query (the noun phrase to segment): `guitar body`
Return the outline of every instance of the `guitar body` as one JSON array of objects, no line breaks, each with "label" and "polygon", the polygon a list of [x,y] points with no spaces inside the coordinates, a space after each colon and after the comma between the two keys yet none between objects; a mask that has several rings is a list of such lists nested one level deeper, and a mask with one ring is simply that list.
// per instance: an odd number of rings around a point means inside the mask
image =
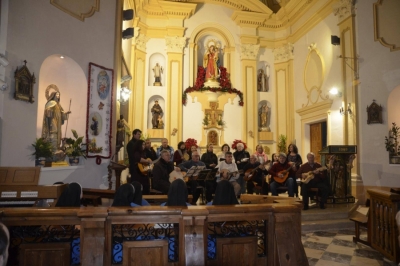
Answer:
[{"label": "guitar body", "polygon": [[314,177],[314,172],[315,170],[322,171],[327,169],[327,167],[326,166],[322,166],[322,167],[316,169],[312,171],[310,171],[308,172],[306,177],[303,178],[301,182],[305,184],[309,183],[311,179],[312,180]]},{"label": "guitar body", "polygon": [[[285,183],[285,182],[287,179],[289,175],[289,171],[288,169],[286,170],[280,171],[278,174],[278,176],[274,176],[273,178],[275,181],[276,182],[281,183]],[[280,174],[284,175],[282,176],[284,177],[279,177]]]},{"label": "guitar body", "polygon": [[[138,163],[138,167],[140,171],[143,175],[148,175],[149,171],[151,171],[153,168],[153,164],[146,164]],[[147,159],[149,159],[148,157]]]},{"label": "guitar body", "polygon": [[185,181],[186,182],[188,182],[188,177],[186,177],[186,172],[181,172],[183,171],[179,172],[174,170],[175,171],[172,171],[169,175],[169,181],[171,184],[174,180],[179,179],[181,179]]},{"label": "guitar body", "polygon": [[245,174],[244,175],[244,179],[245,181],[249,181],[252,180],[253,177],[257,169],[258,168],[262,165],[266,165],[270,163],[271,161],[269,160],[265,162],[266,163],[261,164],[258,166],[254,168],[246,170]]},{"label": "guitar body", "polygon": [[238,173],[237,171],[233,172],[231,172],[227,169],[222,169],[220,172],[220,179],[223,180],[227,180],[229,181],[233,175]]}]

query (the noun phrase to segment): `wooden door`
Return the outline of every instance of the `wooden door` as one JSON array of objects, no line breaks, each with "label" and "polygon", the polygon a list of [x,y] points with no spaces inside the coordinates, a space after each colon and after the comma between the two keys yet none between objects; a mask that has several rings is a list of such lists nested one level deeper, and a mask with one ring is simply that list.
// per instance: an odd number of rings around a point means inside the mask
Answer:
[{"label": "wooden door", "polygon": [[[311,124],[310,127],[310,151],[314,153],[315,155],[315,161],[321,163],[319,151],[325,146],[326,146],[326,122],[321,122],[319,123]],[[306,161],[306,159],[302,161]]]}]

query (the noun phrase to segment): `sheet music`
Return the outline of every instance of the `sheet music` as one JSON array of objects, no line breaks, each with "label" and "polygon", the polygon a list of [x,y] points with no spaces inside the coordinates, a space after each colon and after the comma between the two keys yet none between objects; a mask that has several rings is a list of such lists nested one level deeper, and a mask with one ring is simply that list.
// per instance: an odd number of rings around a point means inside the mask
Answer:
[{"label": "sheet music", "polygon": [[186,176],[190,177],[191,176],[198,176],[201,170],[205,169],[205,166],[194,166],[190,168],[187,173]]}]

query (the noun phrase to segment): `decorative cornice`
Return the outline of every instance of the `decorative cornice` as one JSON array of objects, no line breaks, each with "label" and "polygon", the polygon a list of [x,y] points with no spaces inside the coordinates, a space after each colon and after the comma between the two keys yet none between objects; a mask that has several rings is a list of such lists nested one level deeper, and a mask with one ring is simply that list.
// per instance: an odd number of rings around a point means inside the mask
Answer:
[{"label": "decorative cornice", "polygon": [[241,57],[242,61],[244,59],[256,60],[260,46],[259,44],[242,44],[241,47]]},{"label": "decorative cornice", "polygon": [[166,43],[167,53],[181,53],[183,52],[183,48],[186,46],[186,42],[187,38],[185,37],[171,36],[167,36],[165,37]]},{"label": "decorative cornice", "polygon": [[339,23],[341,22],[350,16],[354,14],[355,9],[353,1],[355,0],[339,0],[341,1],[333,5],[333,11],[334,15],[338,17],[338,21]]},{"label": "decorative cornice", "polygon": [[[391,36],[386,32],[386,36],[381,35],[386,31],[381,31],[383,29],[392,27],[391,21],[383,19],[388,11],[389,9],[393,8],[387,1],[383,2],[383,0],[380,0],[373,4],[374,26],[374,40],[380,42],[384,46],[390,48],[390,52],[400,50],[400,44],[397,37]],[[400,19],[397,16],[396,20],[398,24]],[[383,6],[384,2],[387,5]],[[397,44],[396,42],[397,39]]]},{"label": "decorative cornice", "polygon": [[66,0],[50,0],[50,4],[56,7],[66,13],[82,21],[86,18],[90,17],[97,11],[99,11],[100,7],[100,0],[80,0],[78,4],[71,4],[70,1]]},{"label": "decorative cornice", "polygon": [[294,46],[292,43],[288,43],[284,45],[275,49],[273,49],[275,63],[278,63],[285,62],[294,58]]},{"label": "decorative cornice", "polygon": [[[139,36],[133,38],[132,43],[132,45],[136,47],[136,49],[140,50],[144,52],[146,52],[146,46],[147,42],[149,39],[146,35],[142,34],[139,34]],[[135,29],[136,31],[136,28]]]}]

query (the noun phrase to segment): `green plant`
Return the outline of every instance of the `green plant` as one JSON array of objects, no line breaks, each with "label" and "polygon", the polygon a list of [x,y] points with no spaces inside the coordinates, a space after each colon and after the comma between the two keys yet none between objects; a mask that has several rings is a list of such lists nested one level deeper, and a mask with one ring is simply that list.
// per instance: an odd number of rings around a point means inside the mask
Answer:
[{"label": "green plant", "polygon": [[209,120],[207,115],[205,115],[205,116],[202,123],[204,126],[208,126],[209,124]]},{"label": "green plant", "polygon": [[389,131],[389,136],[385,136],[385,144],[386,150],[390,152],[391,154],[395,154],[397,153],[398,139],[400,131],[400,127],[397,126],[396,123],[392,123],[392,127]]},{"label": "green plant", "polygon": [[286,153],[287,149],[286,145],[287,139],[287,137],[286,136],[281,134],[280,136],[279,134],[278,145],[277,143],[278,148],[278,152],[281,152]]},{"label": "green plant", "polygon": [[35,152],[31,155],[34,155],[36,160],[42,157],[47,158],[51,158],[53,155],[52,148],[52,144],[44,139],[42,138],[37,138],[33,144],[31,145],[35,148]]},{"label": "green plant", "polygon": [[221,118],[221,120],[218,120],[217,123],[219,126],[224,126],[225,124],[225,120],[224,122]]},{"label": "green plant", "polygon": [[86,153],[85,155],[86,150],[82,148],[82,146],[83,136],[79,137],[78,136],[77,132],[73,129],[71,130],[75,139],[69,138],[66,139],[66,146],[65,153],[70,157],[74,157],[81,156],[85,158],[86,160]]}]

